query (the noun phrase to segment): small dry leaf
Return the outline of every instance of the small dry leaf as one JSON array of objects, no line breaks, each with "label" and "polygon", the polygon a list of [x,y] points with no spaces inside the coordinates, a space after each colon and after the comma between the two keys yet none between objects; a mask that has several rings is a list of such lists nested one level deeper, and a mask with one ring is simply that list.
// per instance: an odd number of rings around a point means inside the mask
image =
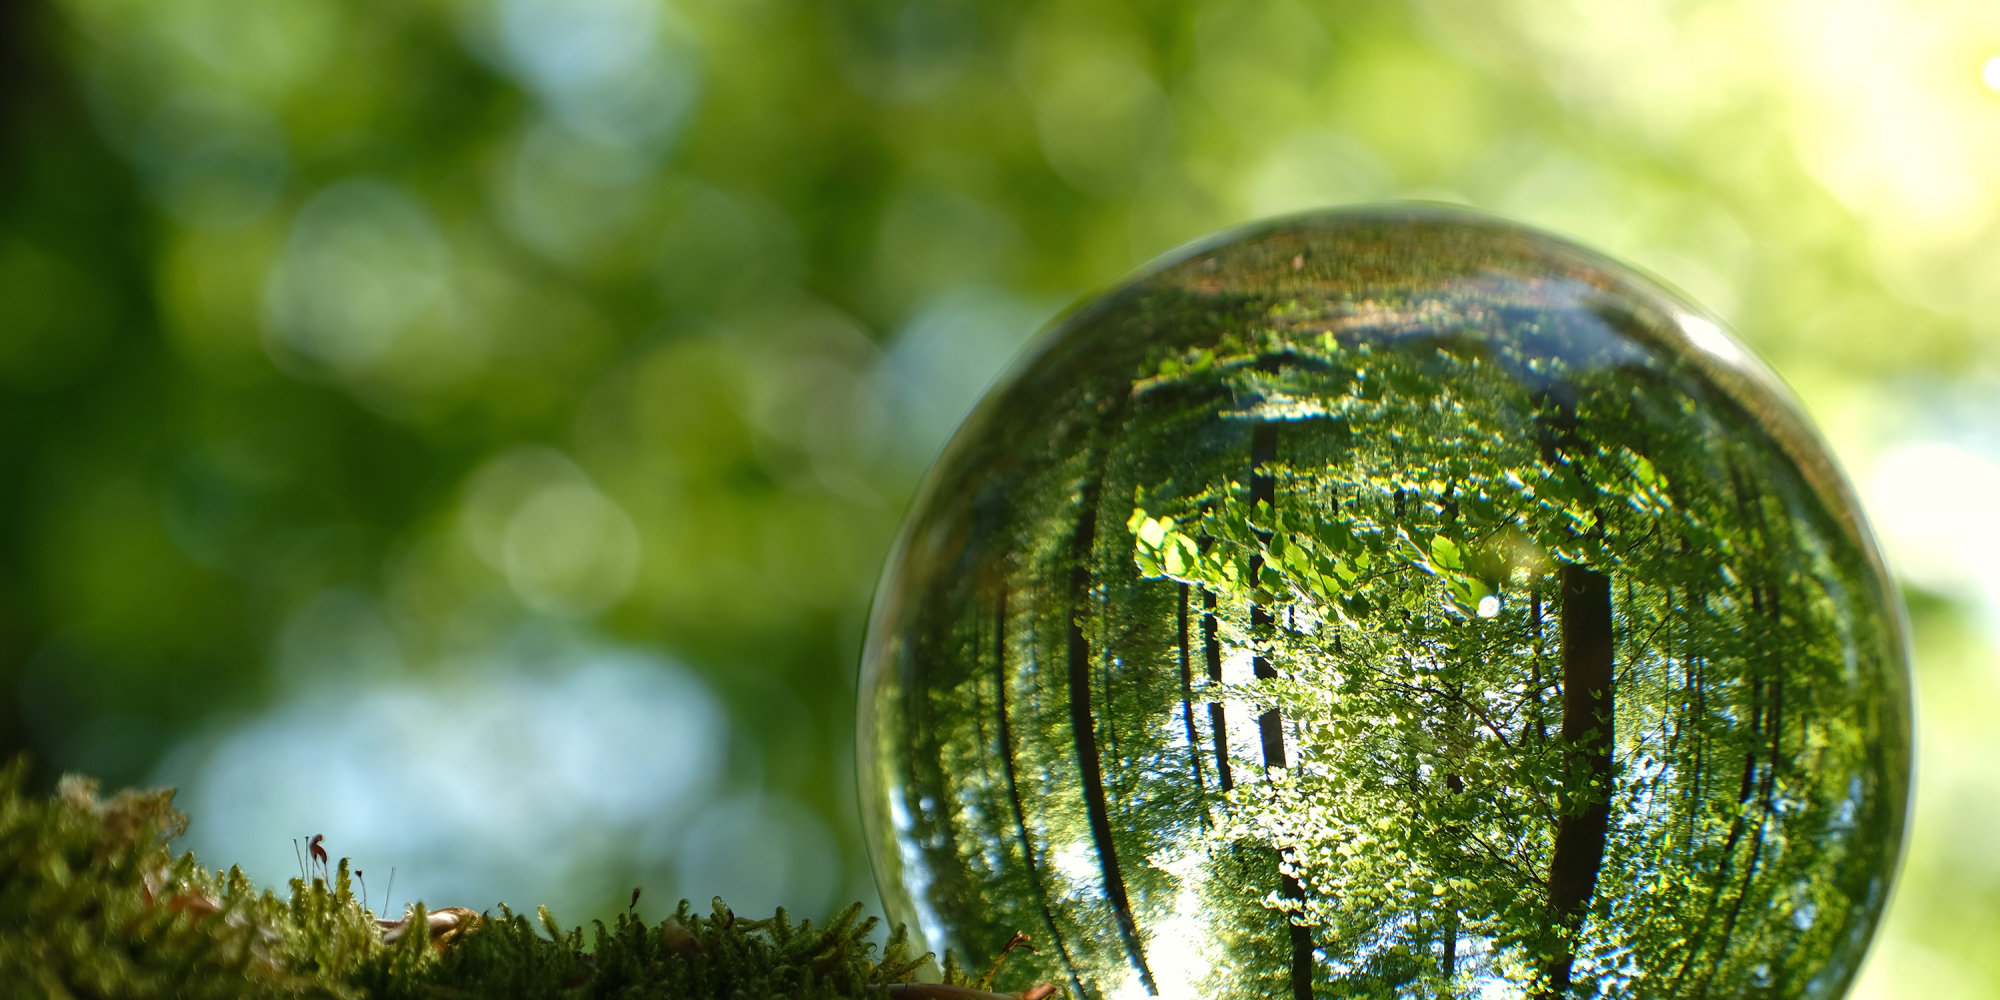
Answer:
[{"label": "small dry leaf", "polygon": [[[485,917],[464,907],[448,907],[427,913],[426,926],[427,936],[434,947],[441,951],[455,942],[465,934],[485,925]],[[383,931],[383,943],[395,943],[408,928],[409,919],[396,921],[378,921]]]},{"label": "small dry leaf", "polygon": [[175,912],[188,912],[199,918],[221,912],[225,905],[213,896],[194,890],[185,890],[168,895],[161,900],[161,877],[150,872],[142,877],[141,887],[144,899],[149,906],[163,904]]},{"label": "small dry leaf", "polygon": [[666,946],[675,953],[684,957],[690,957],[702,953],[703,947],[691,932],[675,918],[669,916],[662,925],[662,933]]}]

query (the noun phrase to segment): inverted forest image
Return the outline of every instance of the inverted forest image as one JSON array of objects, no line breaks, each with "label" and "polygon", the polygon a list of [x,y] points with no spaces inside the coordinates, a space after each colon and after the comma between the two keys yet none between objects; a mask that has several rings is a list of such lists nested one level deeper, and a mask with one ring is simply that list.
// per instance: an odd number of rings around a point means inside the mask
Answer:
[{"label": "inverted forest image", "polygon": [[962,426],[919,497],[875,609],[862,686],[863,807],[895,920],[981,967],[1020,929],[1049,936],[1040,971],[1082,997],[1841,996],[1884,907],[1904,828],[1912,735],[1900,611],[1845,485],[1786,399],[1711,321],[1643,278],[1557,240],[1456,210],[1398,208],[1300,217],[1194,250],[1063,318]]}]

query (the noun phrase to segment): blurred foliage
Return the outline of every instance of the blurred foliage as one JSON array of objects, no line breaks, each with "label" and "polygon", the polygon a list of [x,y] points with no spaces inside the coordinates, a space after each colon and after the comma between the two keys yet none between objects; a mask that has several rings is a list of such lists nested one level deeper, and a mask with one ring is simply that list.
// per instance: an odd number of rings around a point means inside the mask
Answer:
[{"label": "blurred foliage", "polygon": [[[1858,466],[1924,428],[1925,402],[1993,377],[2000,106],[1979,65],[2000,43],[2000,13],[1967,0],[1591,4],[1551,0],[1151,0],[1008,4],[969,0],[430,0],[414,3],[216,0],[47,0],[8,8],[0,101],[0,746],[121,783],[143,778],[191,734],[266,710],[317,673],[365,673],[361,656],[281,663],[285,626],[325,593],[360,595],[405,672],[433,671],[535,619],[673,653],[699,668],[731,706],[744,782],[791,796],[827,818],[850,870],[862,867],[848,803],[853,656],[881,555],[916,476],[973,394],[1051,309],[1184,239],[1264,214],[1387,196],[1463,201],[1568,233],[1661,274],[1723,313],[1785,373]],[[1968,947],[2000,917],[2000,873],[1986,860],[1984,824],[1948,802],[1992,797],[1995,742],[1975,720],[1999,701],[1989,641],[1956,591],[1918,617],[1932,750],[1910,872],[1888,956],[1938,994],[1975,995],[2000,982],[2000,961]]]}]

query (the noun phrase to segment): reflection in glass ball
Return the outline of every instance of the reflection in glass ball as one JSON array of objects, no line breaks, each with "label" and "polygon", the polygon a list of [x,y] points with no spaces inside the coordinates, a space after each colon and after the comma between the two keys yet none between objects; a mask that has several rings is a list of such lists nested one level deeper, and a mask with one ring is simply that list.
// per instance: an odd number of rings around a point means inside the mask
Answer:
[{"label": "reflection in glass ball", "polygon": [[1035,937],[1041,967],[1005,966],[996,990],[1050,978],[1080,997],[1838,997],[1851,979],[1882,910],[1901,843],[1909,778],[1910,712],[1899,607],[1844,480],[1773,378],[1695,308],[1615,262],[1549,237],[1455,209],[1396,206],[1277,221],[1181,253],[1069,314],[984,398],[929,473],[879,593],[863,665],[860,750],[865,816],[889,914],[979,971],[1017,930]]}]

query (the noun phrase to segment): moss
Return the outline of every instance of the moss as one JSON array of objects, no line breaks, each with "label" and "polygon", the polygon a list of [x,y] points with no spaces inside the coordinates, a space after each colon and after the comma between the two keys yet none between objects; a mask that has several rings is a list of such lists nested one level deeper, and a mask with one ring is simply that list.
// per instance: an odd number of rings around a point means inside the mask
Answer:
[{"label": "moss", "polygon": [[533,920],[502,907],[497,914],[415,909],[402,921],[383,923],[355,900],[345,859],[324,878],[292,879],[288,899],[255,886],[237,869],[209,871],[190,854],[172,857],[166,845],[188,822],[171,805],[172,791],[125,791],[105,800],[88,779],[69,777],[47,798],[23,794],[24,762],[0,769],[0,995],[93,998],[309,998],[618,998],[622,1000],[700,1000],[730,998],[984,997],[1004,1000],[951,975],[957,986],[922,986],[908,982],[930,955],[912,955],[900,926],[880,949],[867,938],[879,922],[855,905],[824,928],[790,920],[782,909],[766,920],[739,919],[717,898],[710,914],[697,913],[683,900],[674,916],[653,925],[630,914],[585,928],[565,928],[543,907]]}]

